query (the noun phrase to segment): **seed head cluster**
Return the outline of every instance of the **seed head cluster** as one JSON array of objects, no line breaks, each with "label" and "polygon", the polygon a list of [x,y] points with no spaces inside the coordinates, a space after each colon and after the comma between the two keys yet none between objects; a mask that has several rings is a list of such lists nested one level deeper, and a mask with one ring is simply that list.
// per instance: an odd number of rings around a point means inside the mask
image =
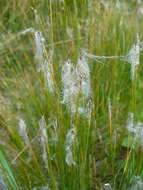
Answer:
[{"label": "seed head cluster", "polygon": [[73,64],[72,64],[70,60],[68,60],[63,66],[62,71],[62,75],[63,93],[63,98],[62,103],[67,105],[68,109],[74,114],[76,113],[76,111],[80,114],[84,114],[87,112],[87,108],[85,105],[88,101],[90,97],[91,93],[90,74],[90,70],[86,60],[84,57],[80,57],[75,68]]}]

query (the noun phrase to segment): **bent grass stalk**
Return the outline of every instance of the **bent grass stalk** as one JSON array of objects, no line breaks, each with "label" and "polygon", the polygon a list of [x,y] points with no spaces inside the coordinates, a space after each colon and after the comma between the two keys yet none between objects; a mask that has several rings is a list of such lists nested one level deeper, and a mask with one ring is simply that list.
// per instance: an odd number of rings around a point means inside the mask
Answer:
[{"label": "bent grass stalk", "polygon": [[[136,44],[132,48],[138,50],[135,52],[137,62],[132,66],[133,54],[134,50],[126,55],[116,56],[103,56],[93,55],[87,52],[96,52],[100,55],[106,52],[110,55],[117,55],[121,52],[126,52],[131,40],[137,31],[136,24],[138,15],[135,15],[135,3],[130,2],[125,5],[120,2],[121,10],[111,3],[109,7],[101,2],[95,0],[91,7],[88,1],[83,1],[79,3],[74,0],[74,5],[70,2],[65,1],[61,2],[50,0],[50,6],[41,2],[31,1],[31,0],[19,5],[19,1],[15,0],[14,5],[12,0],[5,0],[5,3],[1,1],[2,13],[0,17],[2,25],[1,34],[2,43],[0,43],[1,67],[5,77],[1,79],[7,81],[8,87],[6,88],[2,87],[2,94],[4,94],[6,103],[8,103],[7,99],[11,99],[12,103],[7,110],[1,113],[3,119],[8,121],[8,127],[11,134],[7,133],[5,137],[10,136],[6,148],[12,147],[7,151],[10,159],[12,156],[12,166],[13,170],[18,162],[17,172],[13,173],[14,179],[8,169],[3,169],[4,173],[9,173],[7,183],[9,188],[15,190],[15,181],[19,184],[18,189],[22,188],[36,190],[47,188],[56,189],[101,189],[103,185],[107,188],[124,189],[136,187],[127,183],[131,182],[131,175],[136,175],[135,166],[137,169],[138,175],[140,175],[141,162],[137,163],[137,159],[135,156],[138,150],[135,150],[131,147],[127,149],[127,156],[123,157],[122,149],[126,152],[121,143],[127,131],[123,126],[126,120],[127,111],[133,112],[137,118],[142,118],[141,108],[142,78],[137,71],[139,47],[135,48]],[[68,98],[73,98],[64,96],[63,101],[65,105],[60,104],[61,97],[59,93],[61,85],[60,77],[59,64],[64,62],[69,58],[73,64],[74,72],[77,68],[77,74],[81,68],[76,67],[77,60],[81,61],[79,55],[79,50],[85,47],[89,50],[81,56],[91,59],[90,66],[90,77],[85,76],[90,80],[85,81],[84,72],[77,75],[78,81],[77,86],[80,90],[78,91],[79,95],[74,94],[74,102],[72,107]],[[52,80],[54,87],[54,93],[49,89],[44,87],[42,75],[35,73],[35,68],[32,48],[33,40],[29,34],[33,34],[37,31],[43,33],[46,38],[45,44],[42,48],[40,60],[44,60],[46,71],[50,67],[51,78],[48,74],[48,80]],[[77,131],[77,135],[79,146],[76,147],[75,156],[79,165],[76,167],[67,165],[65,161],[65,142],[66,134],[74,124]],[[48,166],[48,171],[44,170],[38,150],[36,146],[41,147],[37,143],[40,138],[41,130],[37,128],[39,119],[43,114],[47,122],[46,126],[48,138],[43,150],[49,157],[46,158]],[[21,138],[21,143],[24,147],[20,148],[18,143],[20,139],[18,135],[14,134],[16,123],[15,121],[18,116],[24,118],[29,128],[28,132],[29,142],[24,144]],[[58,138],[60,139],[54,147],[50,144],[50,129],[47,127],[56,116],[58,123]],[[32,6],[38,10],[36,25],[33,30],[33,20],[29,8]],[[34,162],[27,163],[25,159],[30,147],[32,148],[32,158]],[[115,151],[108,146],[110,142],[109,134],[113,143],[114,139],[114,128],[117,133],[117,140],[112,147]],[[90,136],[95,118],[97,122],[96,132],[91,141]],[[106,68],[100,64],[91,64],[97,62],[102,63],[106,60],[110,60],[114,65],[108,64]],[[68,39],[66,34],[67,28],[73,29],[72,39]],[[123,66],[122,62],[128,62],[131,67],[131,74],[129,78],[129,69],[127,63]],[[0,156],[2,165],[6,166],[5,157]],[[88,155],[91,154],[91,160],[96,163],[90,165]],[[23,84],[18,81],[23,81],[27,84],[28,90],[26,90]],[[114,80],[113,84],[109,79],[109,74],[117,77],[110,77]],[[2,132],[9,130],[2,126]],[[97,128],[100,132],[101,138],[97,135]],[[69,111],[68,107],[73,110],[73,116]],[[87,81],[92,82],[87,89]],[[5,16],[10,14],[11,18],[10,20]],[[130,105],[128,105],[128,100],[131,96]],[[138,90],[138,82],[140,86],[140,93]],[[52,48],[52,57],[49,53]],[[46,79],[47,76],[45,71],[44,78]],[[131,93],[127,93],[129,87]],[[92,92],[85,94],[91,90],[92,85]],[[54,159],[52,156],[56,151]],[[139,27],[142,29],[142,22]],[[111,110],[111,101],[113,108]],[[107,97],[111,98],[110,102]],[[116,119],[114,116],[116,111]]]}]

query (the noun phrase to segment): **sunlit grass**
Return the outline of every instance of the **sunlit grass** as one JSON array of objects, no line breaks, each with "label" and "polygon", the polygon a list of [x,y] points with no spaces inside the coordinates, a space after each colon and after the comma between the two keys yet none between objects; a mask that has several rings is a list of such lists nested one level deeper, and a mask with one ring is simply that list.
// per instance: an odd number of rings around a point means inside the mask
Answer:
[{"label": "sunlit grass", "polygon": [[[92,106],[90,119],[78,112],[78,109],[82,103],[80,94],[77,100],[77,105],[75,113],[71,113],[67,106],[62,103],[63,97],[62,69],[65,62],[70,59],[75,69],[82,50],[94,55],[101,56],[126,56],[132,47],[136,42],[136,36],[139,35],[141,42],[143,25],[141,21],[142,15],[138,13],[138,10],[143,4],[136,1],[127,1],[119,6],[113,1],[109,1],[110,5],[108,7],[96,0],[91,1],[85,0],[74,1],[66,0],[62,1],[58,0],[39,1],[33,0],[25,0],[21,2],[17,0],[0,1],[0,38],[0,124],[0,175],[3,176],[3,183],[11,190],[43,190],[47,189],[56,190],[101,190],[106,183],[110,183],[114,190],[126,190],[133,185],[136,176],[143,177],[142,169],[143,163],[143,155],[141,143],[134,147],[129,139],[132,135],[128,131],[126,127],[129,113],[134,113],[134,124],[143,120],[142,107],[142,95],[143,91],[142,78],[142,64],[139,65],[135,73],[134,80],[131,80],[131,64],[124,59],[104,59],[98,60],[87,58],[90,71],[91,93],[89,98],[92,102]],[[52,64],[52,78],[54,86],[54,93],[50,93],[46,84],[44,72],[38,72],[41,65],[40,61],[35,57],[36,49],[34,31],[41,31],[43,36],[45,48],[45,59]],[[72,149],[72,155],[74,162],[66,162],[67,151],[66,146],[67,135],[73,127],[75,135],[74,140],[68,148]],[[19,120],[25,121],[28,143],[24,143],[24,138],[19,135]],[[46,132],[41,133],[42,129],[39,122],[42,117],[46,118],[44,126]],[[32,28],[31,31],[25,34],[21,33],[28,28]],[[45,134],[45,138],[41,141],[41,134]],[[140,63],[142,63],[142,53],[140,56]],[[84,106],[86,105],[88,101],[84,101]]]}]

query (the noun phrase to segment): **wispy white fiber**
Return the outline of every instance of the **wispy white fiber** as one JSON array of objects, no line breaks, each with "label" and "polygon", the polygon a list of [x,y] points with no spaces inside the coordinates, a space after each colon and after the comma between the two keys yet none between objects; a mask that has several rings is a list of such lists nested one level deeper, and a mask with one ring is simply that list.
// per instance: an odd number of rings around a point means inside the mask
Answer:
[{"label": "wispy white fiber", "polygon": [[53,68],[51,62],[47,60],[46,55],[46,51],[44,43],[45,40],[42,34],[43,33],[39,31],[35,31],[34,35],[35,35],[36,52],[35,57],[39,62],[40,63],[40,67],[39,71],[42,71],[44,73],[47,89],[48,87],[49,92],[53,94],[54,92],[54,87],[53,72]]},{"label": "wispy white fiber", "polygon": [[50,188],[48,186],[47,184],[47,186],[43,186],[37,187],[32,188],[32,190],[50,190]]},{"label": "wispy white fiber", "polygon": [[47,142],[48,138],[47,136],[46,123],[44,116],[43,115],[39,122],[39,124],[41,132],[41,143],[44,144]]},{"label": "wispy white fiber", "polygon": [[140,51],[141,43],[139,39],[139,37],[137,34],[137,40],[136,44],[134,44],[128,54],[128,56],[127,60],[131,65],[131,79],[134,80],[135,72],[137,68],[137,67],[140,63]]},{"label": "wispy white fiber", "polygon": [[59,129],[58,125],[57,118],[55,118],[52,124],[51,129],[52,130],[48,129],[50,130],[50,137],[48,139],[50,145],[53,146],[57,145],[59,138],[59,133],[58,129]]},{"label": "wispy white fiber", "polygon": [[59,0],[59,2],[64,3],[64,0]]},{"label": "wispy white fiber", "polygon": [[102,56],[94,55],[89,53],[84,50],[82,50],[83,55],[92,59],[98,60],[107,59],[123,59],[127,56],[122,55],[120,56]]},{"label": "wispy white fiber", "polygon": [[46,85],[49,90],[49,92],[53,94],[54,92],[54,83],[52,75],[53,75],[52,72],[52,64],[51,64],[49,60],[49,63],[46,59],[41,66],[41,71],[43,71],[44,72],[45,80],[46,78],[45,82],[46,80]]},{"label": "wispy white fiber", "polygon": [[143,48],[142,47],[143,45],[139,38],[139,36],[137,33],[137,41],[132,47],[127,55],[115,56],[101,56],[95,55],[88,53],[84,50],[82,50],[83,55],[89,58],[94,59],[99,62],[102,63],[100,60],[109,59],[121,59],[129,63],[130,63],[131,67],[131,80],[134,80],[135,72],[136,71],[138,66],[140,63],[140,52]]},{"label": "wispy white fiber", "polygon": [[47,186],[44,186],[40,187],[40,190],[49,190],[51,189]]},{"label": "wispy white fiber", "polygon": [[89,115],[87,114],[88,110],[88,101],[91,95],[91,87],[90,74],[90,70],[87,61],[84,56],[83,56],[78,59],[78,61],[76,66],[75,68],[69,59],[63,66],[62,71],[62,75],[63,93],[63,99],[62,103],[67,105],[69,110],[74,114],[77,111],[79,114],[84,115]]},{"label": "wispy white fiber", "polygon": [[29,33],[33,33],[34,31],[34,29],[32,28],[28,28],[26,29],[21,31],[20,34],[21,35],[25,35]]},{"label": "wispy white fiber", "polygon": [[135,138],[138,142],[139,140],[139,142],[141,145],[143,149],[143,124],[140,122],[138,122],[135,126],[135,131],[134,132]]},{"label": "wispy white fiber", "polygon": [[81,56],[78,60],[78,62],[76,68],[76,72],[79,84],[78,83],[82,96],[83,94],[83,98],[86,99],[90,97],[91,93],[90,75],[90,71],[87,61],[84,56]]},{"label": "wispy white fiber", "polygon": [[[19,122],[19,132],[18,130],[19,135],[22,139],[23,140],[25,145],[28,146],[30,145],[30,141],[27,133],[27,126],[24,120],[22,119],[20,119]],[[32,158],[32,152],[30,147],[29,152],[29,157],[28,161],[30,161]]]},{"label": "wispy white fiber", "polygon": [[140,144],[143,148],[143,123],[139,122],[138,121],[135,125],[134,122],[134,116],[131,112],[128,117],[127,126],[128,131],[134,134],[134,139],[135,137],[136,142],[140,143]]},{"label": "wispy white fiber", "polygon": [[66,157],[65,160],[68,166],[75,165],[76,165],[76,163],[74,159],[73,152],[73,146],[75,145],[76,139],[76,130],[77,129],[73,128],[72,129],[71,128],[67,134],[65,144]]},{"label": "wispy white fiber", "polygon": [[23,140],[26,146],[27,145],[29,144],[29,140],[27,132],[27,127],[25,121],[22,119],[20,119],[19,122],[19,131],[18,131],[20,136]]},{"label": "wispy white fiber", "polygon": [[73,157],[73,153],[71,149],[67,150],[66,151],[66,156],[65,160],[68,166],[75,165],[76,165],[76,164]]},{"label": "wispy white fiber", "polygon": [[129,113],[128,115],[127,124],[127,128],[129,132],[135,132],[134,125],[134,114],[133,113]]},{"label": "wispy white fiber", "polygon": [[79,93],[79,89],[77,83],[77,78],[75,70],[73,66],[73,65],[69,59],[63,66],[62,71],[62,76],[63,92],[63,98],[62,103],[67,105],[68,106],[68,110],[69,108],[73,114],[74,113],[76,112],[76,106],[77,100]]},{"label": "wispy white fiber", "polygon": [[46,127],[46,122],[44,117],[43,115],[39,122],[40,132],[40,141],[42,149],[42,158],[45,164],[46,169],[47,167],[47,162],[48,158],[47,153],[47,147],[48,139]]},{"label": "wispy white fiber", "polygon": [[69,130],[66,137],[65,146],[66,148],[72,146],[72,145],[74,142],[76,135],[76,128],[73,128]]},{"label": "wispy white fiber", "polygon": [[42,37],[42,32],[38,31],[35,31],[34,36],[35,34],[35,38],[36,50],[35,58],[42,64],[43,64],[45,60],[44,55],[45,47],[44,46],[44,42],[45,40],[43,36]]},{"label": "wispy white fiber", "polygon": [[108,183],[104,184],[104,185],[103,189],[106,190],[113,190],[110,184]]},{"label": "wispy white fiber", "polygon": [[105,0],[100,0],[100,2],[105,8],[109,8],[111,4]]},{"label": "wispy white fiber", "polygon": [[143,182],[140,176],[135,176],[135,178],[134,182],[135,180],[134,185],[131,186],[133,187],[127,189],[130,190],[142,190],[143,188]]}]

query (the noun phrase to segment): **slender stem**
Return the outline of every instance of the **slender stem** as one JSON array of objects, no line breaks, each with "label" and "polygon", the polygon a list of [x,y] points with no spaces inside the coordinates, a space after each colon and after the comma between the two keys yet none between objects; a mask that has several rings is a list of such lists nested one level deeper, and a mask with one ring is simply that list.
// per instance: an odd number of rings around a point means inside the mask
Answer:
[{"label": "slender stem", "polygon": [[84,55],[90,58],[95,59],[121,59],[126,57],[122,55],[120,56],[99,56],[87,53],[88,52],[83,52]]}]

